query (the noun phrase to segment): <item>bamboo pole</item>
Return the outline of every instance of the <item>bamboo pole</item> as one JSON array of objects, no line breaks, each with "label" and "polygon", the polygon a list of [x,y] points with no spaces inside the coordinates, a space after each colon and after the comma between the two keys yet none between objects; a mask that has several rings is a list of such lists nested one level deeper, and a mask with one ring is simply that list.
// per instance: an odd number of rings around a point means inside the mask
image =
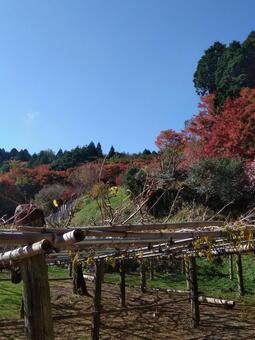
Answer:
[{"label": "bamboo pole", "polygon": [[192,320],[192,324],[193,328],[197,328],[199,325],[200,318],[199,311],[198,290],[197,278],[196,259],[194,258],[190,258],[189,261],[189,278],[190,296],[191,304]]},{"label": "bamboo pole", "polygon": [[173,229],[173,230],[180,229],[185,229],[190,228],[192,229],[206,227],[211,227],[215,226],[219,227],[224,226],[225,222],[217,221],[197,221],[195,222],[185,222],[177,223],[145,224],[122,225],[108,226],[95,226],[81,227],[78,229],[87,230],[85,229],[97,230],[101,230],[122,231],[141,231],[152,230]]},{"label": "bamboo pole", "polygon": [[20,247],[16,249],[5,252],[1,254],[0,255],[0,263],[2,263],[12,261],[18,261],[38,255],[43,254],[52,250],[52,245],[49,241],[44,239],[39,242],[33,244],[28,246]]},{"label": "bamboo pole", "polygon": [[226,308],[233,308],[235,305],[235,301],[228,300],[216,298],[203,296],[199,296],[198,300],[202,303],[207,303],[211,304],[222,305]]},{"label": "bamboo pole", "polygon": [[245,292],[244,289],[243,273],[242,268],[242,263],[241,254],[239,253],[237,254],[236,255],[236,271],[238,284],[238,288],[240,296],[243,296]]},{"label": "bamboo pole", "polygon": [[94,302],[94,312],[92,324],[91,335],[92,340],[99,340],[100,328],[100,315],[102,306],[101,305],[101,296],[102,276],[103,264],[103,260],[96,260],[95,263],[95,281]]},{"label": "bamboo pole", "polygon": [[125,265],[125,261],[123,258],[120,262],[120,295],[121,307],[124,308],[126,307],[126,301],[125,278],[126,270]]}]

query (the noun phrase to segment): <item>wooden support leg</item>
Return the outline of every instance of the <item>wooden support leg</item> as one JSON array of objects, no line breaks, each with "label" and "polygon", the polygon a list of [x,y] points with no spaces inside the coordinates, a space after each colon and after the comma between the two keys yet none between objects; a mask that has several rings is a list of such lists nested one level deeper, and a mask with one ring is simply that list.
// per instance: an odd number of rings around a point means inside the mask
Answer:
[{"label": "wooden support leg", "polygon": [[153,280],[154,278],[154,259],[150,259],[150,280]]},{"label": "wooden support leg", "polygon": [[94,309],[95,313],[93,317],[91,335],[92,340],[99,340],[100,326],[100,321],[101,301],[101,292],[102,280],[103,264],[103,260],[96,260],[95,265],[95,281],[94,302]]},{"label": "wooden support leg", "polygon": [[146,289],[146,268],[145,264],[143,260],[141,260],[141,273],[140,271],[141,277],[141,289],[142,293],[145,293]]},{"label": "wooden support leg", "polygon": [[189,261],[184,260],[185,268],[186,284],[187,289],[189,292],[190,288],[190,283],[189,285],[190,278],[189,271],[190,273],[189,266]]},{"label": "wooden support leg", "polygon": [[23,282],[24,315],[25,327],[28,340],[50,340],[54,339],[52,318],[51,311],[50,292],[48,280],[48,270],[44,255],[37,255],[23,261],[21,265],[21,270]]},{"label": "wooden support leg", "polygon": [[120,262],[120,295],[121,307],[124,308],[125,308],[126,304],[125,295],[126,295],[125,288],[125,261],[123,258]]},{"label": "wooden support leg", "polygon": [[198,290],[197,278],[196,259],[192,256],[189,260],[189,275],[190,281],[189,279],[190,293],[191,304],[192,320],[192,324],[193,328],[195,328],[199,326],[200,317],[199,310]]},{"label": "wooden support leg", "polygon": [[243,273],[242,268],[242,263],[241,254],[237,254],[236,257],[236,270],[237,274],[238,286],[240,296],[243,296],[245,292],[244,291]]},{"label": "wooden support leg", "polygon": [[73,265],[72,261],[70,261],[69,266],[69,277],[73,278],[71,277],[73,277]]},{"label": "wooden support leg", "polygon": [[82,263],[78,263],[73,263],[73,293],[79,295],[83,295],[90,296],[87,290],[86,282],[83,276],[83,274]]},{"label": "wooden support leg", "polygon": [[229,278],[232,282],[233,278],[233,255],[229,255],[228,257],[229,263]]}]

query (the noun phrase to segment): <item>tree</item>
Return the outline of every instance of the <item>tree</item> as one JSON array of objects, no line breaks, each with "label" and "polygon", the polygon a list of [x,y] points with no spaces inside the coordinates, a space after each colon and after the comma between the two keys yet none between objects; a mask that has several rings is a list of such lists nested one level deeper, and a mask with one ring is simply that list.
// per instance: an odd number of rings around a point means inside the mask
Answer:
[{"label": "tree", "polygon": [[103,156],[102,148],[100,143],[98,141],[96,148],[97,156],[98,158],[102,158]]},{"label": "tree", "polygon": [[186,141],[185,133],[181,132],[177,132],[171,129],[167,130],[161,131],[155,142],[156,146],[160,149],[161,163],[161,169],[163,172],[167,172],[170,177],[175,177],[176,171],[183,159],[183,153]]},{"label": "tree", "polygon": [[227,47],[219,42],[215,42],[212,46],[207,49],[204,54],[199,61],[197,67],[193,80],[196,91],[198,94],[203,96],[210,93],[214,92],[216,89],[216,81],[215,77],[219,61]]},{"label": "tree", "polygon": [[198,141],[201,147],[201,153],[203,156],[212,157],[219,156],[250,159],[254,159],[255,149],[255,89],[244,88],[242,89],[238,98],[234,99],[228,98],[225,103],[219,115],[215,115],[213,105],[214,95],[209,95],[202,98],[200,105],[200,113],[196,116],[191,121],[185,131],[188,136]]},{"label": "tree", "polygon": [[215,108],[220,109],[227,97],[236,98],[239,94],[241,88],[248,85],[248,76],[245,63],[246,63],[245,53],[240,43],[234,40],[225,51],[218,63],[216,74],[216,87]]},{"label": "tree", "polygon": [[116,153],[114,148],[112,145],[111,147],[108,154],[108,158],[109,158],[113,157]]}]

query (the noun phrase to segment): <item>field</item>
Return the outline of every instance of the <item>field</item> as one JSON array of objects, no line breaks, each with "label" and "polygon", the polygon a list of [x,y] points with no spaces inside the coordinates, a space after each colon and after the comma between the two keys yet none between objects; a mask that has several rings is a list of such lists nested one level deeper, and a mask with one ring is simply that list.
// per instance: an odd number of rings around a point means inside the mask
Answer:
[{"label": "field", "polygon": [[[101,339],[238,339],[253,339],[255,335],[255,290],[254,285],[255,277],[254,273],[255,259],[253,255],[243,256],[246,296],[240,299],[237,290],[237,281],[229,281],[226,260],[221,263],[211,263],[206,260],[199,260],[199,291],[206,295],[229,298],[237,301],[236,307],[232,310],[202,304],[200,308],[201,312],[201,327],[195,330],[191,328],[190,305],[186,295],[170,294],[163,291],[154,291],[150,289],[143,295],[138,288],[132,288],[128,286],[139,286],[140,280],[138,274],[127,275],[127,303],[128,307],[152,303],[161,303],[166,301],[168,304],[149,310],[134,310],[126,312],[102,314]],[[89,339],[91,322],[91,316],[83,314],[92,310],[92,299],[88,297],[73,296],[71,280],[50,280],[52,300],[52,306],[55,325],[56,339]],[[0,339],[24,339],[23,321],[19,319],[19,314],[22,288],[21,284],[15,285],[3,280],[0,284]],[[103,308],[108,311],[119,307],[119,288],[117,284],[119,277],[117,273],[105,274],[105,282],[103,286]],[[147,278],[148,287],[185,289],[185,276],[179,271],[177,274],[156,274],[155,279],[151,281]],[[49,277],[53,279],[68,277],[67,269],[52,266],[49,270]],[[89,292],[93,294],[93,284],[88,283]],[[7,278],[7,272],[1,273],[1,279]]]}]

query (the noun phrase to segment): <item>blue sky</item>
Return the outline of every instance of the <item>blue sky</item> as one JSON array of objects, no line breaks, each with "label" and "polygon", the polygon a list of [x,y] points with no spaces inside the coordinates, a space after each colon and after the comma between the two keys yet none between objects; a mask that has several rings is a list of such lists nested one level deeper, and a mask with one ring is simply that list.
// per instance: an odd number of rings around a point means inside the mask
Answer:
[{"label": "blue sky", "polygon": [[251,30],[255,30],[255,1],[250,0],[75,0],[0,0],[0,110],[1,121],[0,136],[0,146],[10,151],[11,147],[27,148],[31,153],[50,148],[56,151],[60,148],[67,149],[87,144],[91,141],[100,141],[105,152],[113,145],[119,151],[134,152],[141,151],[145,148],[155,149],[154,140],[161,130],[172,128],[178,130],[182,129],[184,122],[197,112],[198,99],[193,86],[193,75],[196,65],[204,50],[217,40],[227,44],[233,40],[244,40]]}]

